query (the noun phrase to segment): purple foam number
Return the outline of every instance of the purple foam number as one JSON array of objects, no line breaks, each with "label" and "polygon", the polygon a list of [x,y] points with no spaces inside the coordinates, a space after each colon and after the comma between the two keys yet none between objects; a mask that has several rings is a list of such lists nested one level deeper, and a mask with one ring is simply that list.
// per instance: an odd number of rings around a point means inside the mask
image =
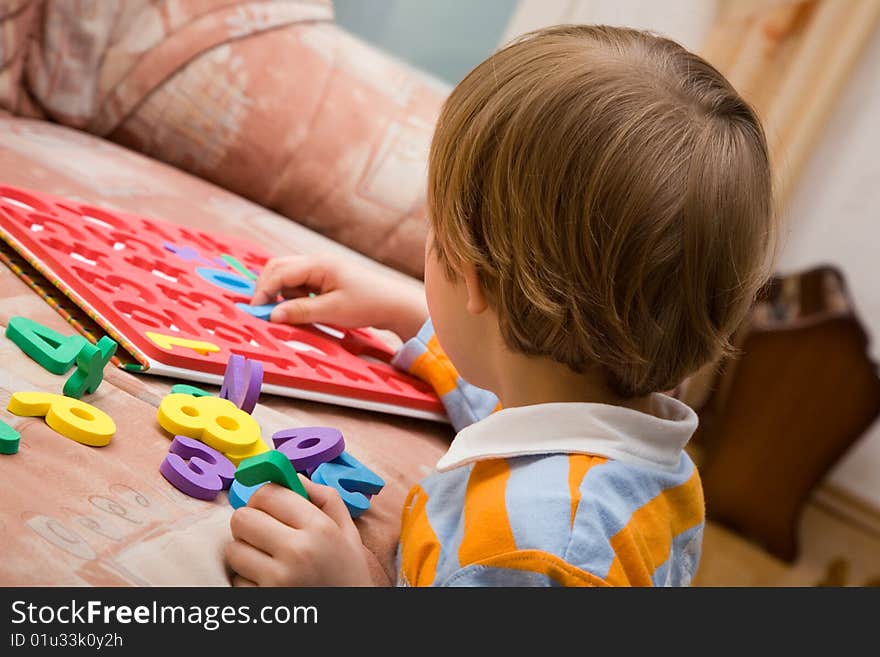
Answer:
[{"label": "purple foam number", "polygon": [[230,400],[239,408],[248,413],[253,412],[260,394],[263,378],[263,367],[262,362],[246,358],[240,355],[232,354],[228,360],[221,389],[219,394],[220,398]]},{"label": "purple foam number", "polygon": [[212,261],[206,259],[194,248],[190,246],[182,246],[171,243],[164,243],[163,247],[185,261],[190,262],[195,262],[206,265],[213,265]]},{"label": "purple foam number", "polygon": [[297,472],[306,472],[315,469],[321,464],[334,459],[342,454],[345,448],[345,444],[342,432],[335,428],[315,426],[282,430],[273,434],[272,438],[275,449],[286,455]]},{"label": "purple foam number", "polygon": [[215,499],[220,491],[229,487],[233,481],[236,468],[223,454],[197,440],[178,435],[172,441],[168,454],[160,465],[160,472],[172,485],[185,494],[198,499],[209,500]]}]

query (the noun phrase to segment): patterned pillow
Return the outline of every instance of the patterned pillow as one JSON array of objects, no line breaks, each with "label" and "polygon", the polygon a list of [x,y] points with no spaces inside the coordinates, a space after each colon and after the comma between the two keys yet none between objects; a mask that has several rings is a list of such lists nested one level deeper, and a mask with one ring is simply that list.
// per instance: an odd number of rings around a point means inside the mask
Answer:
[{"label": "patterned pillow", "polygon": [[27,88],[48,116],[61,123],[97,134],[184,169],[304,224],[333,239],[410,274],[421,276],[425,234],[425,165],[433,126],[448,88],[354,38],[333,24],[332,5],[326,0],[251,1],[245,0],[42,0],[38,29],[27,63]]},{"label": "patterned pillow", "polygon": [[13,113],[31,116],[40,116],[40,112],[30,101],[22,86],[22,81],[25,62],[27,61],[28,39],[35,25],[40,3],[35,0],[0,0],[0,109]]}]

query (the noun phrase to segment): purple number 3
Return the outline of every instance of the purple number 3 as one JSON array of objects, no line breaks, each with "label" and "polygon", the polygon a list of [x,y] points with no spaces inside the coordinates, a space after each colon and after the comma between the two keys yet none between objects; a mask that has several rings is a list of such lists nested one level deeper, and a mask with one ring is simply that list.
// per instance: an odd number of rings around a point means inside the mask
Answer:
[{"label": "purple number 3", "polygon": [[180,491],[192,497],[205,500],[214,500],[220,491],[229,487],[234,478],[236,467],[223,454],[199,441],[185,436],[177,435],[172,442],[167,455],[160,466],[160,473]]}]

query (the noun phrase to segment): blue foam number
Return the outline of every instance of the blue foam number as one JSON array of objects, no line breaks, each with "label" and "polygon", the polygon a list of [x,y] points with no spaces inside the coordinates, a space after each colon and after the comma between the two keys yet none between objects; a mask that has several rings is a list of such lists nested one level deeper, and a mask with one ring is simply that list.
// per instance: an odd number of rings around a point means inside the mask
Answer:
[{"label": "blue foam number", "polygon": [[248,297],[252,297],[255,291],[255,283],[237,274],[222,270],[203,267],[198,267],[196,270],[197,274],[207,281],[225,290]]},{"label": "blue foam number", "polygon": [[256,490],[265,485],[268,482],[263,482],[253,486],[246,486],[237,480],[233,480],[228,493],[228,499],[231,506],[236,509],[247,505],[249,499]]},{"label": "blue foam number", "polygon": [[272,311],[279,303],[254,306],[244,303],[236,303],[236,306],[241,310],[257,318],[267,321],[269,321]]},{"label": "blue foam number", "polygon": [[311,480],[316,483],[331,486],[338,491],[352,518],[356,518],[363,514],[370,506],[369,497],[381,491],[385,484],[384,480],[377,475],[347,452],[343,452],[340,456],[330,461],[321,464],[311,473]]}]

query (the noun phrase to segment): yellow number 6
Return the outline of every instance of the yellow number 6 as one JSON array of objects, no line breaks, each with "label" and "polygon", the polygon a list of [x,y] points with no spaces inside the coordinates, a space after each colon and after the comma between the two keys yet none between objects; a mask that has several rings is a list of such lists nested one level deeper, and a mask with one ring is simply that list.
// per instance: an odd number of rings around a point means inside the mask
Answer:
[{"label": "yellow number 6", "polygon": [[111,417],[99,409],[85,402],[58,394],[39,392],[16,392],[12,396],[6,410],[18,416],[44,416],[47,424],[58,433],[70,439],[83,444],[98,447],[107,445],[116,431],[116,426]]}]

